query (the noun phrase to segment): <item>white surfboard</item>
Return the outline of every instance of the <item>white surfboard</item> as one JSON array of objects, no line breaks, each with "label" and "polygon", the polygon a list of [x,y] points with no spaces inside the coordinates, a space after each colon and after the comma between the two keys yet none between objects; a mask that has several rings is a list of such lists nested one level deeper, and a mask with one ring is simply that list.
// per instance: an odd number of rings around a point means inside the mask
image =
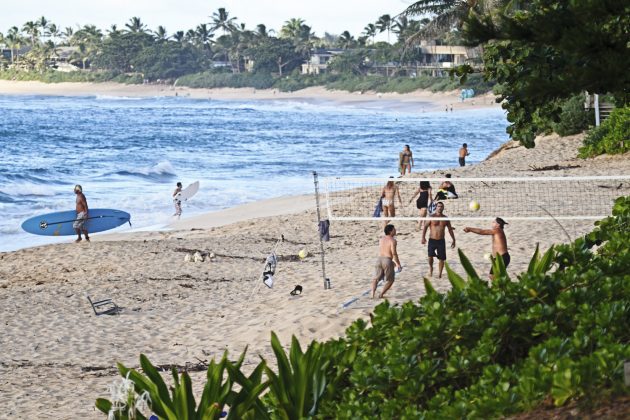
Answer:
[{"label": "white surfboard", "polygon": [[181,201],[185,201],[192,197],[198,192],[199,188],[199,181],[196,181],[185,188],[179,193],[177,194],[175,198],[181,200]]}]

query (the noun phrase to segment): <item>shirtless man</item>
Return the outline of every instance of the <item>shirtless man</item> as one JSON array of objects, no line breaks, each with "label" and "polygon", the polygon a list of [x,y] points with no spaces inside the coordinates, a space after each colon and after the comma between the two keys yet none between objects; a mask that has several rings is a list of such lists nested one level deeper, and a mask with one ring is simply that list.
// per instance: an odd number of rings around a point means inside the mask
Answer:
[{"label": "shirtless man", "polygon": [[75,240],[76,243],[82,241],[81,233],[83,232],[85,238],[89,243],[90,239],[85,224],[88,218],[88,208],[87,201],[85,196],[82,192],[82,186],[77,184],[74,188],[74,191],[76,195],[76,212],[77,214],[76,219],[73,224],[73,228],[74,228],[78,235],[78,239]]},{"label": "shirtless man", "polygon": [[[449,220],[431,220],[427,223],[425,223],[422,233],[422,245],[426,244],[426,232],[429,227],[430,231],[430,236],[428,246],[428,254],[429,272],[428,276],[432,278],[433,272],[433,258],[437,257],[439,261],[439,278],[441,278],[446,258],[445,229],[448,228],[452,241],[451,248],[455,248],[456,242],[453,229]],[[444,203],[438,201],[435,212],[429,217],[447,217],[443,213],[444,207]]]},{"label": "shirtless man", "polygon": [[380,280],[383,279],[386,281],[382,291],[378,297],[383,298],[384,294],[390,289],[393,284],[395,277],[395,272],[401,270],[401,265],[396,251],[397,242],[395,238],[396,230],[394,226],[389,223],[384,229],[385,236],[380,239],[379,246],[379,256],[377,259],[375,267],[375,276],[372,281],[372,298],[375,298],[376,289]]},{"label": "shirtless man", "polygon": [[465,143],[464,142],[462,146],[459,150],[459,164],[461,167],[465,166],[465,158],[470,154],[467,148],[467,144]]},{"label": "shirtless man", "polygon": [[[492,256],[496,258],[498,256],[502,256],[506,269],[510,262],[510,256],[508,251],[506,235],[505,236],[504,227],[507,223],[501,218],[498,217],[493,221],[491,229],[482,229],[470,227],[466,227],[462,230],[467,233],[470,232],[482,235],[492,235]],[[491,267],[489,278],[492,280],[494,279],[493,271]]]},{"label": "shirtless man", "polygon": [[[383,189],[381,194],[382,200],[383,216],[388,217],[395,217],[395,207],[394,202],[396,195],[398,198],[398,200],[402,207],[402,202],[399,190],[394,181],[388,181]],[[387,226],[388,220],[384,220],[384,226]]]}]

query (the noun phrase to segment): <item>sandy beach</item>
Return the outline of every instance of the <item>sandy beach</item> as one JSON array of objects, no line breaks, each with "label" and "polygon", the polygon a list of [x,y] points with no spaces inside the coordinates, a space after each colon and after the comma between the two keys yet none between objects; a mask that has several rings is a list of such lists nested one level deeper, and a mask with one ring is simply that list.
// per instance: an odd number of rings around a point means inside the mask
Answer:
[{"label": "sandy beach", "polygon": [[260,90],[249,88],[198,89],[157,84],[129,85],[114,83],[45,83],[33,81],[18,81],[0,80],[0,95],[14,95],[89,96],[97,95],[119,97],[182,97],[209,100],[263,100],[305,102],[310,103],[344,105],[365,108],[386,108],[390,110],[413,113],[439,111],[452,106],[453,111],[493,107],[499,107],[491,93],[461,102],[458,91],[433,93],[429,91],[421,90],[406,94],[366,92],[362,94],[358,92],[352,93],[344,91],[331,91],[321,87],[313,87],[293,92],[281,92],[274,89]]},{"label": "sandy beach", "polygon": [[[331,279],[333,289],[323,290],[314,195],[273,199],[182,220],[167,231],[96,236],[90,244],[61,240],[56,244],[0,254],[0,321],[3,333],[0,337],[0,405],[8,418],[105,418],[94,410],[94,399],[108,396],[107,387],[117,376],[115,362],[137,367],[139,353],[145,353],[154,364],[187,366],[207,362],[228,350],[234,359],[249,345],[245,366],[257,363],[260,356],[274,362],[269,342],[271,330],[276,332],[284,344],[295,334],[302,344],[337,337],[357,318],[366,317],[378,302],[362,295],[369,287],[381,229],[373,222],[332,222],[330,242],[325,243],[327,276]],[[630,160],[627,155],[581,160],[576,157],[582,136],[560,138],[551,135],[538,140],[536,149],[526,149],[511,141],[493,157],[477,165],[432,172],[423,175],[441,177],[447,171],[459,177],[630,175]],[[397,223],[400,259],[405,267],[388,296],[392,305],[418,299],[424,292],[422,278],[427,272],[426,251],[412,222]],[[557,223],[512,222],[506,230],[512,259],[509,271],[515,275],[525,268],[538,242],[543,249],[567,239]],[[490,239],[462,232],[463,222],[454,223],[457,244],[481,272],[490,269],[482,254],[490,251]],[[46,94],[94,94],[96,86],[39,85],[31,82],[17,84],[1,81],[0,93],[29,94],[29,89]],[[285,239],[277,248],[279,262],[274,289],[265,288],[259,278],[263,261],[282,235]],[[124,309],[118,316],[95,316],[85,296],[97,299],[111,298]],[[98,86],[98,94],[156,94],[154,86]],[[572,238],[590,231],[593,221],[570,221],[562,224]],[[362,101],[361,95],[330,93],[314,88],[327,100]],[[243,91],[204,91],[213,98],[243,98]],[[197,251],[215,256],[204,262],[184,262],[185,255]],[[463,273],[455,251],[448,249],[449,263],[458,272]],[[447,290],[450,286],[447,279],[432,279],[437,290]],[[559,170],[532,172],[533,166],[559,165]],[[203,383],[204,371],[192,374],[197,391]],[[301,296],[288,295],[297,283],[305,288]],[[272,92],[250,92],[253,97],[275,98]],[[302,248],[310,254],[302,261],[296,256]],[[342,303],[359,296],[357,301],[342,310]],[[428,101],[428,94],[416,95],[414,101]],[[279,95],[294,99],[306,92]],[[177,90],[195,96],[199,91]]]}]

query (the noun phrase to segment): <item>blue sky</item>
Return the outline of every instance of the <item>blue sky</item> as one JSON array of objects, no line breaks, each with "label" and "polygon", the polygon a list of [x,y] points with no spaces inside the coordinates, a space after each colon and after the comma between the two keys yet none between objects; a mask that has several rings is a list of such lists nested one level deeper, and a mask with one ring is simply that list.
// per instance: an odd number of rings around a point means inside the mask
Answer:
[{"label": "blue sky", "polygon": [[4,33],[13,25],[20,27],[27,21],[36,19],[42,15],[62,28],[91,23],[104,30],[114,23],[121,27],[133,16],[137,16],[153,30],[159,25],[165,26],[169,33],[192,28],[201,23],[210,22],[209,16],[220,7],[225,7],[231,16],[237,17],[239,22],[244,22],[247,28],[253,29],[258,23],[265,23],[269,29],[279,30],[283,23],[290,18],[303,18],[319,37],[326,31],[337,35],[347,29],[356,37],[362,31],[366,24],[375,22],[380,15],[387,14],[393,16],[403,11],[413,0],[224,0],[220,1],[206,0],[59,0],[22,0],[11,3],[10,7],[2,7],[0,15],[0,32]]}]

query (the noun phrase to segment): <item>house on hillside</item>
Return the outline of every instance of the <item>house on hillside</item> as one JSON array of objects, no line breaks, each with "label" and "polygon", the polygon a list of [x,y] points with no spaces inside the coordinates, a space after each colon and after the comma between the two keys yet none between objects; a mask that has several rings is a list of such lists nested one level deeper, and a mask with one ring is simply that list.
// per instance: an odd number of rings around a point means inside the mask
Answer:
[{"label": "house on hillside", "polygon": [[346,50],[340,49],[316,49],[318,50],[313,50],[309,59],[307,62],[302,64],[301,74],[313,74],[317,75],[326,73],[329,61],[335,56],[343,53]]},{"label": "house on hillside", "polygon": [[436,40],[422,40],[417,48],[419,53],[418,63],[420,67],[431,68],[437,69],[442,68],[448,69],[460,65],[469,63],[478,60],[481,56],[481,52],[479,48],[470,48],[462,46],[444,45],[440,45],[440,42]]},{"label": "house on hillside", "polygon": [[53,52],[49,58],[49,63],[50,67],[63,72],[70,72],[79,70],[79,67],[73,64],[72,61],[77,61],[80,51],[79,47],[73,46],[61,46],[55,48]]},{"label": "house on hillside", "polygon": [[[424,40],[416,47],[415,61],[402,63],[396,62],[381,63],[371,62],[366,57],[366,63],[369,63],[369,74],[379,74],[385,76],[402,75],[417,76],[421,73],[428,73],[434,76],[443,76],[452,68],[464,64],[476,65],[481,62],[481,48],[470,48],[462,46],[442,45],[439,40]],[[349,50],[337,49],[319,49],[313,51],[309,60],[302,65],[302,74],[322,74],[328,72],[328,63],[334,56],[342,54]]]}]

